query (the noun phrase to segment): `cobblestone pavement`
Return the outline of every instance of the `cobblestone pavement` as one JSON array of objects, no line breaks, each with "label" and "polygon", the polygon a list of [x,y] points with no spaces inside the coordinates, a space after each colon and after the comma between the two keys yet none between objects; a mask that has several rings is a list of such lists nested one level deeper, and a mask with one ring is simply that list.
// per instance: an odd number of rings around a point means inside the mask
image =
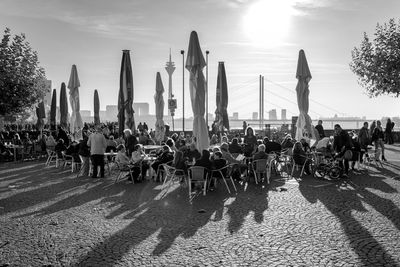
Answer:
[{"label": "cobblestone pavement", "polygon": [[246,186],[238,184],[238,194],[228,194],[222,184],[214,191],[204,196],[198,195],[189,204],[187,189],[174,184],[166,193],[158,183],[148,182],[133,185],[123,181],[115,185],[111,176],[105,179],[77,178],[67,170],[45,167],[43,162],[0,164],[0,266],[400,266],[400,146],[388,146],[387,153],[388,162],[381,168],[372,167],[351,173],[349,182],[322,181],[311,177],[286,181],[274,175],[270,186],[263,186],[250,183]]}]

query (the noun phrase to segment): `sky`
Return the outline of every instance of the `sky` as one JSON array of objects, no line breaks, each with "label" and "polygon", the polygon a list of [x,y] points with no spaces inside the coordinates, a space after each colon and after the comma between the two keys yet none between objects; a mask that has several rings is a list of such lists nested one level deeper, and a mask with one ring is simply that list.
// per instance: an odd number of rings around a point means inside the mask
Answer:
[{"label": "sky", "polygon": [[[173,77],[173,93],[178,102],[177,117],[182,117],[182,74],[183,68],[181,50],[187,51],[191,31],[196,30],[204,54],[208,50],[208,63],[209,113],[214,113],[218,63],[223,60],[226,70],[229,98],[228,113],[239,112],[239,118],[247,118],[259,110],[259,89],[258,80],[259,74],[265,76],[265,112],[271,109],[277,109],[278,117],[282,108],[286,108],[288,117],[298,115],[295,90],[297,81],[295,75],[299,50],[304,49],[312,76],[310,83],[310,115],[313,119],[335,116],[353,116],[379,119],[384,116],[400,116],[400,99],[387,96],[369,98],[358,84],[356,75],[350,71],[351,50],[361,43],[364,31],[372,37],[377,23],[385,23],[391,18],[399,19],[400,1],[396,0],[231,0],[120,0],[116,1],[100,0],[0,0],[0,24],[2,28],[9,27],[13,34],[25,33],[28,41],[38,53],[41,66],[45,67],[47,79],[52,80],[52,87],[59,91],[62,82],[68,83],[72,64],[77,64],[80,86],[81,110],[93,110],[93,95],[96,88],[99,93],[101,110],[105,110],[105,105],[117,105],[122,49],[130,50],[134,84],[134,102],[149,102],[151,114],[155,113],[154,98],[157,72],[161,73],[167,99],[168,75],[164,68],[169,58],[169,50],[176,67]],[[188,88],[189,74],[185,69],[185,117],[192,115]]]}]

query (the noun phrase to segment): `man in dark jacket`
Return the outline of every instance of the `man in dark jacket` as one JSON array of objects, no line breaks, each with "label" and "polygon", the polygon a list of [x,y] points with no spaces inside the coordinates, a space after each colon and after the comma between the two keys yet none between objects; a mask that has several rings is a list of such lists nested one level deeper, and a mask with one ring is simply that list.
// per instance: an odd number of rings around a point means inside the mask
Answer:
[{"label": "man in dark jacket", "polygon": [[324,138],[325,136],[324,129],[322,125],[323,121],[321,120],[319,120],[318,123],[319,124],[315,126],[315,129],[318,131],[320,139]]},{"label": "man in dark jacket", "polygon": [[[345,131],[344,131],[338,123],[334,127],[334,142],[333,147],[336,153],[336,157],[339,158],[343,158],[343,160],[339,160],[339,167],[345,170],[342,176],[344,178],[348,178],[349,164],[349,160],[344,158],[343,156],[347,150],[351,150],[352,146],[352,143],[349,134]],[[343,165],[344,162],[344,167]]]}]

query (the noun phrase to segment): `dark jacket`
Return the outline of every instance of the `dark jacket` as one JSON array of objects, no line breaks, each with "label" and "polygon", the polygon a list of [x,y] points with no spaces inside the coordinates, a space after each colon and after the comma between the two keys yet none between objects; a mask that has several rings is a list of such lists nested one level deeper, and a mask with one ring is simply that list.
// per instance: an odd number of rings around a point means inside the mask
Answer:
[{"label": "dark jacket", "polygon": [[213,169],[212,168],[212,163],[209,158],[207,158],[201,157],[200,159],[196,160],[196,162],[194,166],[199,166],[204,167],[209,170]]},{"label": "dark jacket", "polygon": [[293,156],[292,154],[294,162],[297,164],[303,165],[306,160],[306,152],[302,149],[293,149]]},{"label": "dark jacket", "polygon": [[167,163],[173,160],[174,157],[172,152],[168,151],[164,151],[157,159],[156,161],[157,161],[162,164]]},{"label": "dark jacket", "polygon": [[225,159],[216,159],[212,161],[212,169],[220,169],[226,166],[227,162]]},{"label": "dark jacket", "polygon": [[269,141],[264,144],[266,148],[265,151],[266,153],[275,152],[279,152],[283,149],[282,148],[281,144],[277,143],[278,142]]},{"label": "dark jacket", "polygon": [[352,145],[352,143],[349,134],[345,131],[343,130],[342,129],[338,135],[334,137],[334,150],[337,152],[342,152],[342,148],[345,147],[345,150],[347,150],[351,149]]},{"label": "dark jacket", "polygon": [[138,144],[138,140],[137,139],[134,135],[130,135],[125,141],[126,143],[125,145],[127,153],[129,157],[133,154],[132,153],[134,150],[135,145]]},{"label": "dark jacket", "polygon": [[373,132],[372,137],[372,141],[377,141],[378,139],[382,139],[383,141],[384,137],[384,133],[383,130],[377,127],[376,127]]},{"label": "dark jacket", "polygon": [[370,133],[369,134],[369,129],[367,128],[362,127],[359,132],[358,138],[361,148],[365,148],[370,144],[371,140]]},{"label": "dark jacket", "polygon": [[199,151],[196,149],[192,151],[193,150],[188,149],[186,155],[185,155],[188,159],[190,162],[194,160],[192,159],[196,159],[196,160],[200,159],[201,155]]},{"label": "dark jacket", "polygon": [[322,125],[319,124],[315,126],[315,129],[318,131],[319,135],[319,136],[321,139],[325,137],[324,129]]},{"label": "dark jacket", "polygon": [[87,147],[87,143],[88,139],[86,138],[82,140],[79,143],[79,147],[78,154],[83,157],[90,157],[90,150],[88,145]]},{"label": "dark jacket", "polygon": [[186,173],[187,171],[187,166],[185,161],[184,160],[180,160],[182,161],[176,162],[178,163],[171,165],[177,169],[182,170]]},{"label": "dark jacket", "polygon": [[242,153],[242,146],[237,143],[233,143],[229,145],[229,152],[232,153],[240,153],[238,154]]}]

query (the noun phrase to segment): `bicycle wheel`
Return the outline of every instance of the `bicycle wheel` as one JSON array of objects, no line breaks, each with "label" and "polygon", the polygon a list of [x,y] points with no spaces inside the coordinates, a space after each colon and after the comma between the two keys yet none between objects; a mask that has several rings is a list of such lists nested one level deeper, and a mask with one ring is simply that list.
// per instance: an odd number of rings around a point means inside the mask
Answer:
[{"label": "bicycle wheel", "polygon": [[323,163],[321,163],[315,167],[313,172],[313,176],[316,178],[324,178],[326,174],[327,165]]},{"label": "bicycle wheel", "polygon": [[330,167],[328,174],[331,179],[339,179],[341,175],[341,168],[337,167],[332,167],[331,169]]}]

